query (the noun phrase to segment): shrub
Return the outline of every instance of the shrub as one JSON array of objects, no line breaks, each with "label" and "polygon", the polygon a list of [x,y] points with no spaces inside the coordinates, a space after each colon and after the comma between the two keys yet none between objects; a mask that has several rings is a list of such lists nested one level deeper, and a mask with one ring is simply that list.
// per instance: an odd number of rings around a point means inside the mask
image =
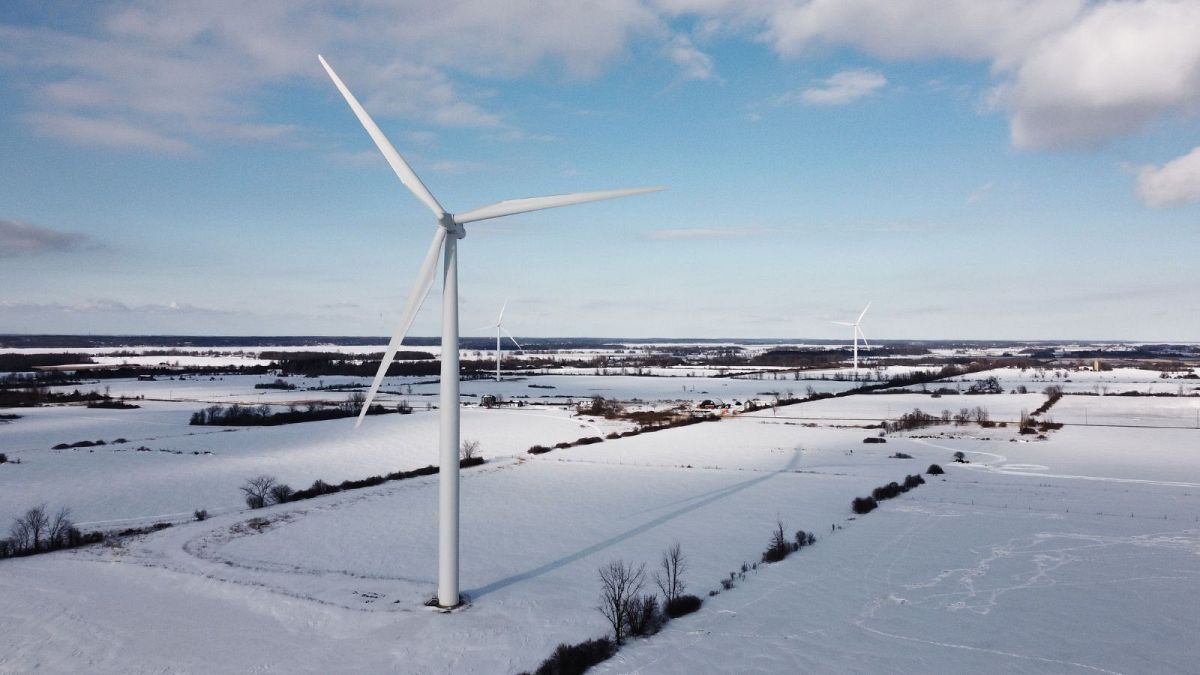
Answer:
[{"label": "shrub", "polygon": [[602,638],[595,640],[589,640],[575,645],[559,644],[554,653],[539,665],[535,675],[582,675],[591,667],[603,662],[612,656],[616,652],[615,644],[607,638]]},{"label": "shrub", "polygon": [[545,446],[539,445],[535,445],[530,447],[527,452],[534,455],[543,454],[551,451],[551,448]]},{"label": "shrub", "polygon": [[272,503],[284,503],[290,500],[295,492],[288,484],[278,484],[273,486],[268,490],[268,495]]},{"label": "shrub", "polygon": [[865,444],[872,444],[887,443],[886,439],[879,437],[865,437],[862,442]]},{"label": "shrub", "polygon": [[667,601],[665,608],[666,615],[671,618],[677,618],[697,611],[702,606],[702,599],[694,595],[687,594],[680,595],[671,600]]},{"label": "shrub", "polygon": [[560,442],[555,444],[554,448],[559,449],[565,449],[571,447],[572,444],[568,442]]},{"label": "shrub", "polygon": [[925,483],[924,479],[919,475],[908,475],[905,479],[903,485],[904,488],[911,489]]},{"label": "shrub", "polygon": [[911,455],[901,452],[897,452],[890,456],[890,458],[901,459],[912,459]]},{"label": "shrub", "polygon": [[877,500],[871,497],[856,497],[852,503],[852,508],[855,514],[866,514],[878,507]]},{"label": "shrub", "polygon": [[926,473],[930,475],[941,475],[945,473],[943,469],[939,465],[935,464],[931,464],[927,469]]},{"label": "shrub", "polygon": [[886,485],[875,488],[872,492],[873,499],[877,502],[893,498],[902,493],[901,487],[895,482],[891,482]]},{"label": "shrub", "polygon": [[203,509],[198,510],[194,511],[194,516],[197,521],[203,521],[207,519],[208,515],[207,510]]},{"label": "shrub", "polygon": [[460,460],[471,460],[478,456],[480,442],[477,440],[464,440],[461,442],[460,453]]},{"label": "shrub", "polygon": [[653,635],[660,630],[664,621],[656,595],[648,594],[632,599],[629,606],[628,627],[629,635],[640,636]]},{"label": "shrub", "polygon": [[7,463],[8,459],[6,454],[4,453],[0,453],[0,464]]},{"label": "shrub", "polygon": [[797,549],[815,543],[816,539],[815,535],[812,533],[807,533],[803,530],[798,530],[795,534],[795,548]]},{"label": "shrub", "polygon": [[956,451],[953,456],[953,461],[960,463],[968,463],[965,459],[965,454],[961,451]]}]

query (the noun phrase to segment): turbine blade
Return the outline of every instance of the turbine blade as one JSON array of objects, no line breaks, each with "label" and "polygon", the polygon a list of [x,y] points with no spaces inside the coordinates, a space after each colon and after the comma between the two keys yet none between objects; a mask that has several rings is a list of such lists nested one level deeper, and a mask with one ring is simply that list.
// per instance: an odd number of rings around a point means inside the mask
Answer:
[{"label": "turbine blade", "polygon": [[831,321],[832,324],[846,326],[856,326],[856,324],[850,322],[838,321]]},{"label": "turbine blade", "polygon": [[502,330],[506,336],[510,337],[509,338],[518,349],[523,352],[524,351],[523,347],[519,344],[513,335],[506,329],[502,326],[500,326],[500,330]]},{"label": "turbine blade", "polygon": [[857,328],[859,336],[863,343],[865,347],[869,348],[870,346],[861,328]]},{"label": "turbine blade", "polygon": [[868,303],[862,312],[859,316],[855,324],[860,323],[867,312],[872,302],[868,302]]},{"label": "turbine blade", "polygon": [[376,394],[398,349],[412,324],[416,314],[427,297],[436,275],[438,261],[447,232],[445,228],[438,226],[435,231],[435,235],[419,271],[417,280],[410,293],[400,321],[387,347],[358,417],[355,427],[360,426]]},{"label": "turbine blade", "polygon": [[338,89],[402,183],[440,219],[446,212],[399,153],[395,149],[390,142],[350,91],[321,55],[318,55],[320,62]]},{"label": "turbine blade", "polygon": [[502,323],[503,316],[508,303],[507,297],[502,306],[496,325],[500,326]]},{"label": "turbine blade", "polygon": [[461,224],[515,214],[582,203],[628,196],[664,190],[664,187],[649,187],[557,195],[522,199],[507,200],[472,210],[462,214],[457,214],[453,217],[457,223]]}]

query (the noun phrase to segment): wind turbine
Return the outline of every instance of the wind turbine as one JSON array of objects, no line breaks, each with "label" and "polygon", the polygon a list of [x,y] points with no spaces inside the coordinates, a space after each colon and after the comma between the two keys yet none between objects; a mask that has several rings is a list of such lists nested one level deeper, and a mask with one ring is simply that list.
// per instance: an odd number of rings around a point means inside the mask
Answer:
[{"label": "wind turbine", "polygon": [[855,378],[857,380],[858,372],[858,341],[861,336],[864,346],[869,348],[865,335],[861,329],[861,324],[862,320],[870,306],[871,302],[870,301],[854,322],[834,321],[832,323],[838,325],[852,327],[853,345],[853,367]]},{"label": "wind turbine", "polygon": [[550,208],[657,191],[663,187],[626,189],[507,200],[458,214],[451,214],[442,207],[322,56],[317,55],[321,64],[402,183],[434,213],[438,224],[407,301],[400,321],[388,345],[355,425],[361,424],[397,351],[433,284],[439,255],[443,257],[442,336],[440,380],[439,515],[439,567],[437,605],[447,608],[460,604],[459,581],[459,385],[457,241],[465,236],[465,223]]},{"label": "wind turbine", "polygon": [[498,383],[501,379],[501,330],[506,335],[518,349],[523,351],[523,347],[517,342],[515,338],[507,329],[503,327],[502,321],[508,300],[506,299],[495,324],[490,324],[482,327],[483,329],[495,327],[496,331],[496,380]]}]

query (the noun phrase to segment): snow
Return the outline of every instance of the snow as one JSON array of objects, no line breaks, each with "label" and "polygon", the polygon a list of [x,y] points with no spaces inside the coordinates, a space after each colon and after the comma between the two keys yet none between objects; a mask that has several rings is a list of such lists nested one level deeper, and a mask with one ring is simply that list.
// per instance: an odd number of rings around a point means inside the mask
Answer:
[{"label": "snow", "polygon": [[[140,410],[32,409],[0,429],[0,444],[23,463],[0,466],[0,520],[40,500],[71,506],[79,521],[127,521],[168,514],[181,517],[174,527],[116,544],[0,562],[0,672],[206,672],[287,671],[514,672],[533,668],[559,644],[603,636],[608,629],[598,611],[597,567],[617,558],[654,565],[663,548],[678,540],[688,558],[687,589],[705,598],[704,608],[649,639],[636,639],[595,672],[1189,672],[1194,670],[1200,579],[1200,430],[1193,428],[1200,399],[1065,395],[1047,414],[1068,426],[1032,443],[1014,429],[941,426],[889,435],[887,444],[862,444],[879,431],[860,427],[917,407],[929,412],[981,405],[996,419],[1013,419],[1046,399],[1041,393],[940,397],[917,394],[859,395],[800,404],[529,457],[525,448],[629,427],[548,407],[463,410],[464,438],[478,438],[489,463],[462,473],[462,585],[472,604],[448,615],[422,607],[436,585],[436,477],[417,478],[258,510],[240,510],[238,484],[252,473],[273,473],[296,488],[433,463],[437,421],[416,396],[433,385],[412,385],[415,414],[372,417],[356,432],[350,419],[229,431],[185,424],[200,400],[263,402],[345,393],[253,390],[254,378],[220,381],[112,382],[113,390],[188,401],[150,401]],[[806,381],[558,375],[503,382],[463,382],[465,393],[653,400],[749,397]],[[788,530],[814,530],[819,541],[777,564],[753,568],[728,591],[718,582],[758,559],[778,518]],[[948,473],[857,518],[849,510],[850,499],[937,462]],[[128,437],[124,446],[52,451],[55,442]],[[1112,375],[1134,386],[1156,385],[1157,371]],[[1009,391],[1025,376],[1008,368],[1001,380]],[[192,508],[218,514],[202,523],[186,520]],[[139,443],[183,452],[134,452]],[[964,452],[970,464],[952,463],[955,451]],[[830,392],[851,384],[829,380]]]},{"label": "snow", "polygon": [[[300,490],[318,478],[333,483],[437,463],[437,411],[418,410],[412,414],[372,416],[356,431],[353,418],[267,427],[215,427],[186,425],[195,405],[158,403],[148,410],[92,410],[69,407],[27,409],[3,431],[5,453],[21,464],[0,465],[0,522],[6,522],[30,506],[44,501],[71,509],[77,523],[94,526],[122,524],[150,519],[188,518],[196,508],[218,512],[242,507],[239,485],[250,476],[266,473]],[[480,455],[491,458],[523,452],[536,443],[546,445],[629,428],[628,424],[573,419],[568,411],[552,409],[527,410],[466,408],[462,412],[462,438],[480,440]],[[51,446],[85,440],[105,440],[105,446],[54,450]],[[111,444],[119,436],[128,439],[124,444]],[[150,452],[136,451],[144,445]]]}]

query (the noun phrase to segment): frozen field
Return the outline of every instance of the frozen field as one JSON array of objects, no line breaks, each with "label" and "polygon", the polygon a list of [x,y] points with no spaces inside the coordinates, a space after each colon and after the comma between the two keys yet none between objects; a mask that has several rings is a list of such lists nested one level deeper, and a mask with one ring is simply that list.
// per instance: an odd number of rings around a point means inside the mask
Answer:
[{"label": "frozen field", "polygon": [[[509,376],[499,382],[492,379],[463,380],[459,391],[464,403],[477,402],[482,395],[491,394],[507,399],[556,404],[581,401],[595,396],[653,403],[698,402],[708,399],[727,402],[757,398],[769,399],[773,394],[803,396],[810,385],[817,392],[841,392],[858,386],[855,382],[840,380],[795,381],[791,379],[767,380],[702,377],[669,377],[583,374],[579,375],[550,375],[513,378]],[[273,382],[277,377],[270,375],[227,375],[208,378],[98,381],[55,388],[60,391],[107,389],[112,396],[144,397],[148,399],[213,403],[275,404],[302,403],[315,400],[344,401],[348,395],[344,392],[311,390],[305,388],[336,385],[368,387],[371,379],[339,376],[316,378],[288,377],[285,381],[296,386],[295,390],[255,389],[254,384]],[[435,401],[438,391],[437,377],[388,377],[381,388],[380,402],[404,400],[420,405],[426,400]]]},{"label": "frozen field", "polygon": [[[820,401],[581,447],[529,458],[509,456],[536,442],[594,434],[564,413],[464,409],[464,437],[474,428],[492,462],[463,473],[462,583],[473,604],[448,616],[420,607],[434,588],[436,478],[421,478],[248,512],[230,512],[123,543],[0,562],[0,672],[365,671],[497,673],[534,668],[557,644],[602,636],[607,629],[597,605],[596,567],[618,558],[653,564],[664,547],[678,539],[689,558],[688,590],[706,597],[704,608],[647,640],[635,640],[598,672],[1193,672],[1200,583],[1200,429],[1067,426],[1044,441],[1026,442],[1011,429],[937,428],[890,436],[887,444],[863,445],[871,431],[849,426],[928,396],[871,395]],[[40,450],[15,470],[39,470],[58,485],[77,462],[89,462],[99,480],[117,481],[129,458],[154,466],[162,478],[225,484],[231,507],[237,504],[236,484],[254,464],[304,486],[290,471],[312,470],[329,481],[340,466],[352,477],[432,462],[432,415],[374,417],[355,435],[349,420],[187,436],[155,437],[156,442],[219,449],[215,456]],[[775,519],[818,533],[817,545],[735,581],[736,588],[707,597],[730,572],[758,559]],[[933,463],[939,462],[949,474],[854,519],[849,499]],[[72,420],[67,409],[39,409],[20,439],[32,449],[104,423]],[[91,500],[78,508],[167,512],[179,488]],[[995,418],[1039,405],[1044,395],[1006,395],[934,398],[989,408]],[[144,415],[143,439],[153,437],[156,420],[174,430],[191,405],[177,411],[90,411]],[[1115,420],[1187,399],[1101,398],[1144,407],[1109,410]],[[240,447],[247,464],[207,475],[202,467]],[[59,489],[65,494],[90,490],[83,478]],[[1076,398],[1068,395],[1050,412],[1060,419]],[[958,449],[972,462],[963,466],[948,461]],[[179,512],[196,508],[184,493]]]},{"label": "frozen field", "polygon": [[[419,410],[410,415],[374,415],[355,431],[353,418],[268,427],[229,427],[189,426],[186,421],[197,406],[185,403],[154,403],[152,408],[133,410],[102,410],[68,407],[21,409],[22,418],[0,428],[0,448],[21,464],[0,465],[0,522],[7,523],[18,513],[40,502],[70,507],[77,522],[96,528],[134,521],[187,518],[196,508],[217,512],[243,507],[239,486],[250,476],[267,473],[300,490],[319,478],[333,483],[437,463],[437,413]],[[523,452],[535,444],[552,444],[629,428],[627,424],[575,419],[564,409],[525,410],[465,408],[462,412],[462,438],[480,440],[480,453],[487,458]],[[104,439],[108,446],[52,450],[55,444]],[[127,443],[111,445],[116,438],[127,438]]]},{"label": "frozen field", "polygon": [[1055,385],[1062,387],[1064,391],[1103,395],[1127,392],[1180,394],[1200,393],[1200,379],[1178,377],[1185,372],[1171,373],[1169,377],[1163,379],[1161,371],[1130,368],[1115,368],[1109,371],[1102,371],[1059,369],[1037,369],[999,368],[963,376],[962,381],[972,381],[995,376],[1008,391],[1024,384],[1031,392],[1041,392],[1046,386]]}]

